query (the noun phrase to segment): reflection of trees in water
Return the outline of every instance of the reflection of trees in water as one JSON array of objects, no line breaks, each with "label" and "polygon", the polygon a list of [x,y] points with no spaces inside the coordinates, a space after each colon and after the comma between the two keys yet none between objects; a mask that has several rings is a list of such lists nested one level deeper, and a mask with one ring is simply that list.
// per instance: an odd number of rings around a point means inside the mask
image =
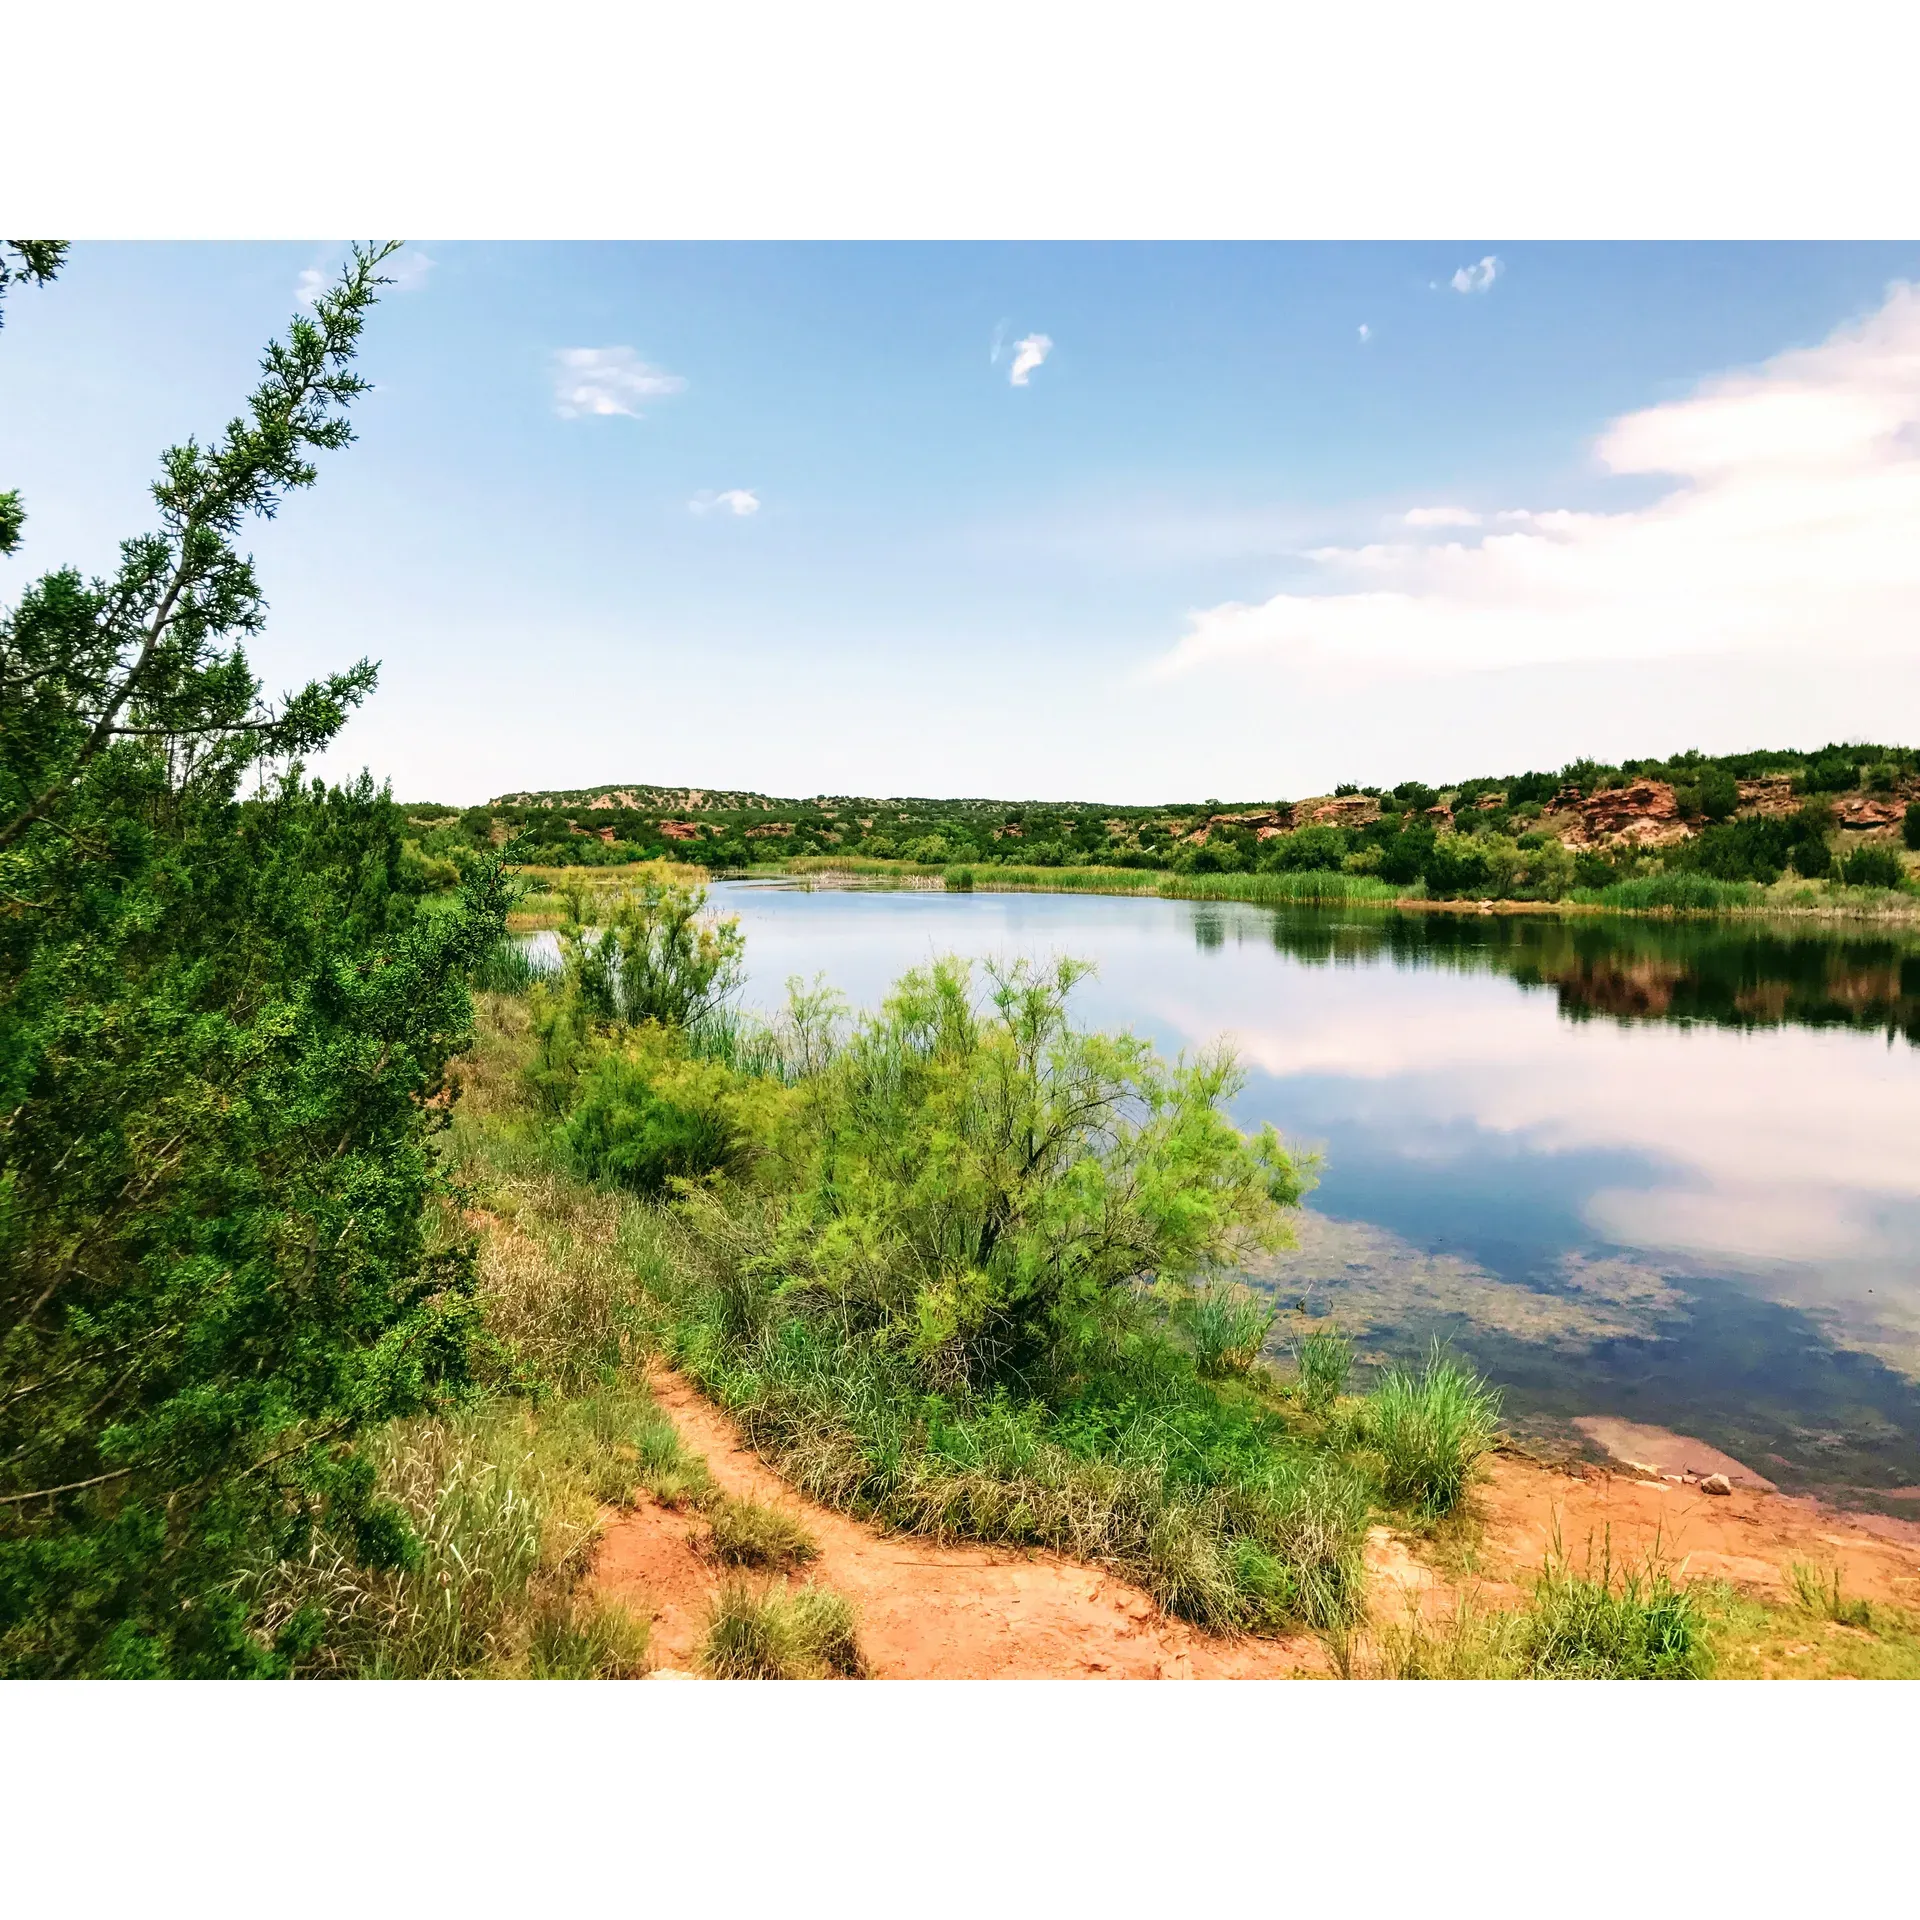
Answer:
[{"label": "reflection of trees in water", "polygon": [[[1373,917],[1281,908],[1270,913],[1275,948],[1308,964],[1357,964],[1385,959],[1399,965],[1504,973],[1526,986],[1554,988],[1562,1011],[1570,1019],[1695,1020],[1736,1027],[1792,1024],[1877,1029],[1920,1045],[1920,932],[1799,931],[1753,923],[1577,919],[1524,916],[1383,913]],[[1195,926],[1202,945],[1219,945],[1220,928]]]}]

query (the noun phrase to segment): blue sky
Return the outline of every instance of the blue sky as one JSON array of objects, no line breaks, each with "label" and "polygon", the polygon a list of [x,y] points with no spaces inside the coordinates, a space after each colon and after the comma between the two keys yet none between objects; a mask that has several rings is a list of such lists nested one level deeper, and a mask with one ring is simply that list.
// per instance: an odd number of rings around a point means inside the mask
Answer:
[{"label": "blue sky", "polygon": [[[274,612],[254,660],[273,688],[368,653],[383,662],[382,688],[325,764],[336,775],[369,765],[404,796],[466,802],[515,787],[651,780],[764,789],[1114,798],[1301,796],[1343,779],[1431,778],[1601,755],[1864,735],[1920,739],[1920,558],[1920,306],[1898,290],[1920,276],[1920,245],[445,245],[424,241],[367,328],[359,441],[253,538]],[[55,563],[105,570],[117,539],[150,523],[145,489],[164,443],[219,428],[247,389],[259,348],[337,246],[81,244],[53,287],[14,291],[0,338],[0,481],[26,491],[28,545],[0,569],[0,598]]]}]

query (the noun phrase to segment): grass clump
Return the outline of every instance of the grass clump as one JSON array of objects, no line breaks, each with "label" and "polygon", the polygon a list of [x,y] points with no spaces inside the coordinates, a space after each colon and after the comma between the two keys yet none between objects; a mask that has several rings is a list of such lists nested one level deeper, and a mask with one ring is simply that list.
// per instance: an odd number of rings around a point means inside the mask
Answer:
[{"label": "grass clump", "polygon": [[711,1532],[708,1548],[714,1558],[728,1565],[772,1571],[786,1571],[819,1557],[819,1543],[800,1521],[774,1507],[747,1499],[723,1495],[707,1509]]},{"label": "grass clump", "polygon": [[542,1609],[533,1620],[527,1659],[528,1677],[539,1679],[637,1679],[649,1672],[649,1623],[616,1603],[583,1604],[570,1595],[557,1604]]},{"label": "grass clump", "polygon": [[1675,1585],[1655,1564],[1614,1573],[1609,1548],[1596,1571],[1573,1575],[1557,1557],[1551,1557],[1523,1620],[1520,1643],[1525,1672],[1531,1677],[1629,1679],[1696,1679],[1710,1677],[1714,1663],[1705,1613],[1692,1589]]},{"label": "grass clump", "polygon": [[1858,1630],[1872,1631],[1875,1625],[1873,1608],[1867,1600],[1848,1597],[1844,1592],[1842,1573],[1837,1565],[1823,1568],[1809,1562],[1795,1561],[1789,1567],[1789,1579],[1797,1607],[1813,1617]]},{"label": "grass clump", "polygon": [[1245,1375],[1257,1361],[1280,1310],[1267,1297],[1242,1284],[1217,1284],[1197,1290],[1176,1314],[1176,1321],[1189,1342],[1202,1375],[1213,1377]]},{"label": "grass clump", "polygon": [[789,1591],[776,1586],[755,1587],[735,1580],[722,1587],[711,1603],[704,1636],[696,1655],[696,1667],[708,1678],[785,1680],[864,1677],[866,1667],[858,1642],[856,1617],[849,1602],[831,1591],[810,1586]]},{"label": "grass clump", "polygon": [[1320,1414],[1330,1409],[1346,1387],[1353,1358],[1352,1344],[1332,1320],[1312,1329],[1295,1347],[1299,1399],[1310,1410]]},{"label": "grass clump", "polygon": [[1498,1431],[1500,1395],[1465,1365],[1446,1353],[1436,1340],[1419,1372],[1399,1367],[1390,1369],[1366,1400],[1361,1429],[1383,1462],[1383,1489],[1388,1499],[1431,1519],[1452,1512],[1464,1496],[1479,1460],[1492,1446]]}]

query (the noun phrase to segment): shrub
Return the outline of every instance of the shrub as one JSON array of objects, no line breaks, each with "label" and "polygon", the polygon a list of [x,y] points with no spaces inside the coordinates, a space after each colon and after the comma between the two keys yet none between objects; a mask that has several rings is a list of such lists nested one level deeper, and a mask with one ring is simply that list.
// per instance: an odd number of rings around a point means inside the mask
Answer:
[{"label": "shrub", "polygon": [[944,878],[944,884],[947,891],[959,893],[968,893],[974,890],[975,882],[975,874],[970,866],[961,865],[947,868]]},{"label": "shrub", "polygon": [[1255,1363],[1280,1310],[1268,1297],[1240,1284],[1216,1284],[1200,1290],[1182,1306],[1178,1319],[1204,1375],[1244,1375]]},{"label": "shrub", "polygon": [[1902,824],[1902,833],[1904,845],[1910,850],[1920,850],[1920,802],[1910,802],[1905,809]]},{"label": "shrub", "polygon": [[736,919],[705,916],[706,892],[671,880],[648,879],[636,897],[621,901],[604,928],[569,925],[560,935],[568,991],[581,1000],[590,1021],[617,1024],[655,1023],[672,1028],[688,1027],[728,999],[741,984],[744,941]]},{"label": "shrub", "polygon": [[1444,1352],[1436,1340],[1418,1374],[1400,1366],[1389,1370],[1369,1397],[1364,1418],[1364,1434],[1384,1459],[1383,1488],[1389,1499],[1431,1517],[1449,1513],[1463,1497],[1479,1459],[1489,1450],[1497,1432],[1500,1395],[1467,1367]]},{"label": "shrub", "polygon": [[1348,833],[1331,825],[1311,825],[1279,836],[1270,841],[1262,863],[1277,871],[1339,870],[1350,845]]},{"label": "shrub", "polygon": [[852,1607],[843,1597],[812,1586],[788,1592],[776,1587],[757,1588],[731,1581],[714,1597],[696,1660],[699,1670],[712,1679],[762,1679],[859,1678],[866,1672]]},{"label": "shrub", "polygon": [[801,1089],[789,1154],[798,1163],[768,1263],[795,1293],[912,1354],[931,1384],[948,1385],[1100,1345],[1143,1275],[1167,1295],[1231,1255],[1285,1242],[1280,1208],[1298,1198],[1301,1175],[1270,1127],[1250,1140],[1222,1112],[1241,1082],[1237,1064],[1222,1051],[1171,1066],[1139,1037],[1078,1032],[1068,1020],[1067,999],[1086,969],[1072,961],[991,969],[987,1004],[976,1001],[966,963],[947,959],[907,975],[820,1075]]},{"label": "shrub", "polygon": [[1899,855],[1890,847],[1869,845],[1857,848],[1845,857],[1841,865],[1842,878],[1848,886],[1879,888],[1897,888],[1905,880],[1905,869]]},{"label": "shrub", "polygon": [[707,1510],[711,1528],[709,1550],[716,1559],[730,1565],[782,1572],[819,1557],[818,1540],[797,1520],[780,1510],[751,1500],[725,1496]]}]

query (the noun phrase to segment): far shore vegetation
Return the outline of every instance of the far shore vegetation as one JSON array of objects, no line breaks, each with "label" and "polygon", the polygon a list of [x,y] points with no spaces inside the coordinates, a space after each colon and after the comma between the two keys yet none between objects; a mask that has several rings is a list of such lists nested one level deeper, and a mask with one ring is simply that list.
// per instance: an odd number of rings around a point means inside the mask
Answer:
[{"label": "far shore vegetation", "polygon": [[1307,800],[1184,803],[1160,807],[828,797],[796,802],[753,793],[634,786],[515,794],[466,810],[414,804],[405,809],[419,860],[447,888],[473,857],[494,857],[547,878],[550,898],[601,873],[662,862],[718,873],[840,874],[969,890],[1045,890],[1411,908],[1920,917],[1920,758],[1912,748],[1857,743],[1711,757],[1699,753],[1467,780],[1438,790],[1410,780],[1390,789],[1347,787]]}]

